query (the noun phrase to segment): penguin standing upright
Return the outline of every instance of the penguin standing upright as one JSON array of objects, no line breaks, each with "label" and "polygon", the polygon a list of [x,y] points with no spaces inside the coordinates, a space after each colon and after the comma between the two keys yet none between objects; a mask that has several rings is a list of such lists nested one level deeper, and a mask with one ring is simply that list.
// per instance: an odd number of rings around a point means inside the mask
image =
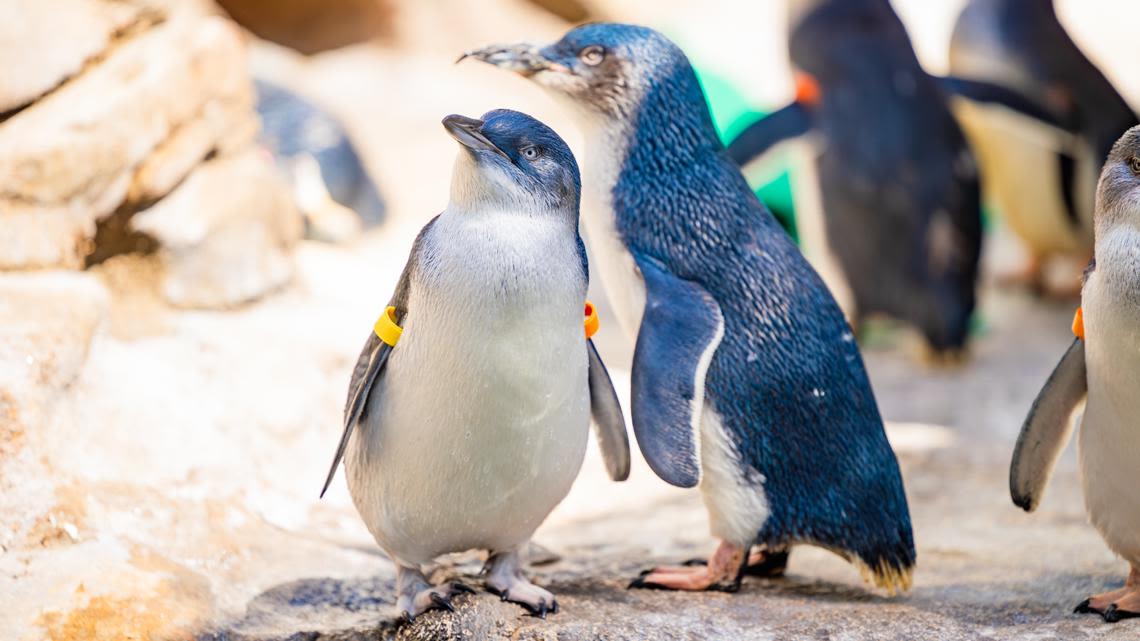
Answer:
[{"label": "penguin standing upright", "polygon": [[1080,424],[1079,461],[1088,516],[1110,548],[1131,564],[1130,576],[1122,589],[1090,597],[1077,606],[1077,612],[1098,612],[1109,622],[1140,615],[1140,496],[1137,472],[1140,468],[1140,354],[1140,273],[1140,127],[1129,130],[1113,148],[1099,180],[1095,214],[1095,263],[1088,269],[1073,330],[1077,336],[1037,398],[1019,436],[1010,470],[1011,493],[1014,503],[1030,512],[1037,507],[1054,466],[1074,428],[1071,416],[1082,400],[1087,402]]},{"label": "penguin standing upright", "polygon": [[450,597],[470,589],[458,583],[430,586],[420,567],[442,554],[475,548],[488,550],[487,587],[541,617],[558,609],[553,594],[524,578],[519,552],[552,509],[565,497],[582,464],[591,415],[610,476],[620,481],[629,474],[629,453],[624,421],[613,387],[589,336],[596,327],[596,316],[583,317],[588,276],[585,249],[578,234],[579,170],[569,148],[555,132],[526,114],[498,109],[478,120],[457,116],[444,118],[444,127],[463,147],[455,163],[449,207],[420,231],[390,303],[366,343],[351,378],[343,433],[324,489],[344,457],[349,490],[363,521],[397,568],[398,607],[407,620],[430,608],[452,609]]},{"label": "penguin standing upright", "polygon": [[804,250],[823,275],[855,326],[867,315],[883,314],[911,323],[921,331],[934,355],[954,359],[964,350],[975,302],[982,233],[978,179],[973,155],[948,106],[941,84],[922,69],[903,25],[887,0],[806,0],[792,4],[789,52],[797,77],[797,100],[792,105],[754,124],[729,145],[729,152],[742,167],[785,139],[806,135],[795,195]]},{"label": "penguin standing upright", "polygon": [[1053,256],[1074,256],[1083,265],[1093,247],[1093,211],[1098,175],[1113,144],[1124,131],[1138,123],[1137,116],[1100,70],[1082,53],[1056,17],[1053,0],[971,0],[959,16],[952,35],[949,58],[951,74],[957,78],[992,85],[1018,93],[1037,107],[1037,113],[1022,108],[983,86],[968,84],[954,87],[964,89],[953,108],[978,154],[986,194],[1030,251],[1030,264],[1026,275],[1034,288],[1047,288],[1040,269]]},{"label": "penguin standing upright", "polygon": [[719,141],[694,72],[682,51],[662,35],[642,26],[593,23],[571,30],[559,41],[542,48],[525,45],[492,46],[466,54],[528,77],[570,103],[586,136],[583,221],[606,290],[624,327],[636,340],[631,377],[631,411],[636,439],[651,468],[664,480],[681,488],[699,485],[719,547],[706,566],[657,568],[633,585],[692,590],[737,588],[746,566],[782,573],[789,545],[812,544],[831,549],[867,571],[874,583],[891,591],[908,587],[915,555],[903,483],[852,333],[835,301],[790,238],[757,199]]}]

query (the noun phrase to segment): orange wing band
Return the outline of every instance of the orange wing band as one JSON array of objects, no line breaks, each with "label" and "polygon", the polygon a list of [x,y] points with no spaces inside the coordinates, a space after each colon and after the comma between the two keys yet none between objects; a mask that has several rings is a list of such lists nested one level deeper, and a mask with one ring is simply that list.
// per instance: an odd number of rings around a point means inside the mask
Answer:
[{"label": "orange wing band", "polygon": [[1072,333],[1083,341],[1085,338],[1085,334],[1083,320],[1083,311],[1081,307],[1078,307],[1075,312],[1072,324]]},{"label": "orange wing band", "polygon": [[585,303],[584,314],[585,315],[584,322],[585,335],[588,340],[598,331],[600,325],[596,310],[593,304],[588,299]]}]

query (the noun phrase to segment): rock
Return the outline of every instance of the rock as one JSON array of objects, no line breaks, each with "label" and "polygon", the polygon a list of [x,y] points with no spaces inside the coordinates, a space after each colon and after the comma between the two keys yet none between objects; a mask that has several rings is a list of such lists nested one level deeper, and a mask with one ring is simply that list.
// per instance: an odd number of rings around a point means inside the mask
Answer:
[{"label": "rock", "polygon": [[96,223],[120,208],[128,197],[156,198],[175,185],[193,166],[213,150],[235,148],[253,135],[252,86],[243,64],[244,50],[238,29],[221,18],[186,17],[166,22],[119,42],[105,58],[45,97],[0,124],[0,269],[61,266],[78,268],[91,248]]},{"label": "rock", "polygon": [[0,379],[0,462],[21,443],[26,430],[42,423],[46,409],[60,392],[75,379],[85,361],[92,338],[108,313],[108,299],[104,287],[93,276],[64,272],[0,275]]},{"label": "rock", "polygon": [[[0,59],[11,61],[25,61],[20,64],[7,64],[0,71],[0,113],[8,112],[24,106],[63,83],[68,78],[80,72],[87,63],[100,54],[118,37],[147,18],[141,8],[127,3],[83,0],[40,0],[24,2],[10,0],[0,4]],[[30,55],[34,55],[35,64],[30,64]]]},{"label": "rock", "polygon": [[222,308],[245,303],[285,284],[292,275],[291,251],[301,234],[301,223],[286,186],[278,177],[269,161],[252,149],[230,156],[223,156],[201,165],[173,192],[150,208],[137,214],[132,221],[132,227],[156,239],[165,272],[160,290],[168,302],[179,307]]},{"label": "rock", "polygon": [[389,0],[219,0],[219,4],[239,23],[260,37],[292,48],[305,54],[313,54],[390,34],[394,3]]}]

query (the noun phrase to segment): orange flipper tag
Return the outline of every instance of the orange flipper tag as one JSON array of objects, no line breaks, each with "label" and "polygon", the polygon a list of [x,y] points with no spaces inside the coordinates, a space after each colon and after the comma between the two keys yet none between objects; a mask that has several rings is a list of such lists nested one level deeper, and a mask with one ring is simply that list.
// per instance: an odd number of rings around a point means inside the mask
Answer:
[{"label": "orange flipper tag", "polygon": [[1072,331],[1075,336],[1083,341],[1085,338],[1085,334],[1083,320],[1083,311],[1081,307],[1077,307],[1072,324]]},{"label": "orange flipper tag", "polygon": [[378,338],[391,347],[395,347],[401,336],[403,330],[396,322],[396,308],[389,305],[374,326],[374,331]]},{"label": "orange flipper tag", "polygon": [[584,323],[585,335],[588,340],[596,333],[600,325],[596,310],[593,304],[588,299],[585,303],[584,316],[585,314]]}]

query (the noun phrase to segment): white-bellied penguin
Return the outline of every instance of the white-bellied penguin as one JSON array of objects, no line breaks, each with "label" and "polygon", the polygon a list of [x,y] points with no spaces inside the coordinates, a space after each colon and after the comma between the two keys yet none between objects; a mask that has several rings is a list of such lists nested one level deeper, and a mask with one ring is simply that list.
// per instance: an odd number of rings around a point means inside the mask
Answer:
[{"label": "white-bellied penguin", "polygon": [[572,30],[552,45],[496,45],[465,54],[526,76],[572,105],[585,134],[583,222],[602,280],[623,325],[636,340],[632,370],[631,411],[636,439],[651,468],[664,480],[679,487],[700,486],[718,548],[706,566],[657,568],[634,585],[694,590],[737,587],[746,566],[781,574],[789,546],[804,543],[829,548],[868,571],[874,583],[890,590],[908,587],[915,558],[909,515],[902,481],[852,332],[827,288],[774,218],[757,199],[719,141],[694,72],[682,51],[662,35],[642,26],[592,23]]},{"label": "white-bellied penguin", "polygon": [[902,22],[886,0],[810,0],[794,3],[789,44],[790,59],[797,75],[797,101],[749,127],[729,145],[729,153],[743,167],[788,139],[801,141],[794,193],[804,251],[826,280],[856,328],[869,315],[882,314],[908,322],[920,330],[936,359],[958,360],[965,348],[974,309],[982,233],[979,184],[973,155],[949,108],[941,83],[922,69]]},{"label": "white-bellied penguin", "polygon": [[1095,213],[1095,260],[1087,271],[1073,330],[1077,336],[1035,400],[1018,439],[1009,474],[1013,502],[1027,511],[1036,510],[1057,460],[1076,427],[1072,415],[1081,402],[1085,401],[1078,442],[1080,471],[1088,516],[1111,550],[1130,563],[1130,573],[1124,588],[1090,597],[1077,606],[1076,612],[1097,612],[1110,622],[1140,615],[1140,496],[1137,472],[1140,468],[1140,394],[1140,334],[1135,330],[1140,324],[1140,127],[1129,130],[1112,149],[1099,181]]},{"label": "white-bellied penguin", "polygon": [[451,609],[450,597],[470,589],[458,583],[430,586],[420,567],[440,555],[474,548],[488,550],[486,587],[542,617],[558,608],[552,593],[529,582],[522,573],[519,552],[552,509],[566,496],[582,464],[592,415],[610,477],[622,481],[629,473],[629,449],[622,413],[608,375],[588,335],[597,327],[586,300],[588,275],[585,249],[578,232],[580,176],[572,151],[552,129],[522,113],[497,109],[479,120],[449,115],[442,123],[462,147],[454,166],[449,205],[417,237],[392,299],[361,352],[350,383],[343,433],[324,489],[344,456],[349,491],[366,526],[397,567],[398,609],[409,619],[430,608]]},{"label": "white-bellied penguin", "polygon": [[[1053,0],[971,0],[961,13],[954,28],[950,46],[950,74],[966,82],[951,82],[961,99],[954,101],[954,110],[977,152],[986,194],[1030,252],[1030,263],[1025,275],[1034,289],[1050,289],[1042,279],[1042,266],[1053,256],[1073,256],[1079,266],[1089,259],[1093,244],[1093,213],[1098,176],[1115,140],[1140,120],[1100,70],[1083,54],[1056,17]],[[1074,274],[1073,287],[1054,287],[1055,293],[1074,292],[1077,282]]]}]

